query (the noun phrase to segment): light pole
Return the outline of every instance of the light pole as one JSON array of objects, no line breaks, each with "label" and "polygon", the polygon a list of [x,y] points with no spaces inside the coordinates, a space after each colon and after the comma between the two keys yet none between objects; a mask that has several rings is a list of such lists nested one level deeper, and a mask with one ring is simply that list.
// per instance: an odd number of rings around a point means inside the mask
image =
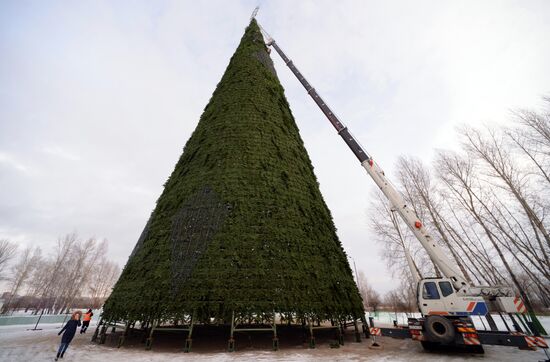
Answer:
[{"label": "light pole", "polygon": [[358,275],[355,261],[353,257],[349,256],[348,257],[352,260],[353,264],[355,273],[355,276],[356,282],[361,293],[361,288],[359,280],[359,276]]},{"label": "light pole", "polygon": [[367,308],[369,305],[367,292],[363,293],[362,288],[356,266],[356,262],[355,262],[354,258],[348,255],[348,259],[349,258],[352,260],[354,268],[355,273],[355,277],[358,288],[359,291],[361,296],[365,298],[365,301]]}]

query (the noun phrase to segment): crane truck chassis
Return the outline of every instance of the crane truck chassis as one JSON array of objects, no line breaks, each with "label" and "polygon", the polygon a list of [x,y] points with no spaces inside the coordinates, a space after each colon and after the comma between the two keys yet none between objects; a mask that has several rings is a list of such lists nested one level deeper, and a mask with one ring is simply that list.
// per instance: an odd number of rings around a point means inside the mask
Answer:
[{"label": "crane truck chassis", "polygon": [[[386,336],[396,338],[410,338],[420,342],[426,350],[462,348],[470,352],[483,353],[483,345],[515,346],[521,349],[530,349],[543,348],[548,358],[548,345],[535,328],[530,329],[524,324],[524,332],[514,318],[512,313],[525,313],[526,309],[521,298],[515,295],[514,290],[508,286],[472,286],[464,278],[435,240],[431,236],[411,207],[407,205],[399,193],[386,178],[385,174],[321,97],[286,55],[271,36],[258,23],[267,46],[272,47],[279,55],[351,150],[391,204],[392,209],[398,213],[427,252],[433,262],[445,277],[441,278],[421,278],[416,269],[412,267],[412,260],[407,249],[405,253],[413,277],[417,283],[417,302],[422,318],[408,318],[408,326],[389,328],[375,327],[371,318],[369,331],[372,336]],[[515,331],[512,331],[504,319],[508,331],[499,331],[494,328],[490,331],[476,329],[471,316],[485,316],[491,326],[492,319],[490,311],[509,314]],[[524,323],[518,314],[519,322]],[[256,8],[252,18],[257,14]]]},{"label": "crane truck chassis", "polygon": [[435,350],[456,349],[471,353],[484,353],[483,345],[495,345],[516,347],[526,350],[535,350],[539,348],[548,349],[548,345],[543,337],[523,332],[519,326],[515,326],[516,331],[500,331],[480,330],[476,329],[471,317],[446,317],[433,315],[420,318],[408,318],[408,325],[399,327],[375,327],[372,317],[369,321],[370,326],[369,331],[371,336],[383,336],[401,339],[411,339],[420,342],[425,350]]}]

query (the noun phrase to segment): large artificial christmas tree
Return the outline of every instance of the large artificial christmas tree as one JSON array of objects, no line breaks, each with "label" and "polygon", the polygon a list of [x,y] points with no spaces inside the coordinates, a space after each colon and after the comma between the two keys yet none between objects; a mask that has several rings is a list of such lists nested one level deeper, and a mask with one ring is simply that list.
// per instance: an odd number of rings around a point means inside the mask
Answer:
[{"label": "large artificial christmas tree", "polygon": [[259,317],[278,314],[287,320],[345,320],[362,318],[364,314],[362,302],[344,251],[337,236],[331,215],[323,199],[311,164],[256,21],[252,20],[169,179],[146,226],[104,308],[103,320],[148,321],[177,321],[193,315],[196,322],[227,321],[234,315]]}]

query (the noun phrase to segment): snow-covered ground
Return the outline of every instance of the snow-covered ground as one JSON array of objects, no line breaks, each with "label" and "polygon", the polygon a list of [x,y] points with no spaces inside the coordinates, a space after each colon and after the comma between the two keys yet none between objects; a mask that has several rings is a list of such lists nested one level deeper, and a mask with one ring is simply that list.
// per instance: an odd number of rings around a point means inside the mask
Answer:
[{"label": "snow-covered ground", "polygon": [[[370,341],[364,339],[362,343],[355,343],[351,334],[347,336],[345,345],[337,349],[331,349],[326,341],[318,344],[316,349],[310,349],[305,346],[283,347],[275,352],[263,347],[252,348],[244,341],[245,337],[237,337],[237,352],[231,353],[224,352],[225,346],[222,344],[214,346],[210,350],[215,352],[194,351],[187,354],[178,351],[179,346],[154,345],[152,351],[146,351],[141,344],[128,345],[118,349],[110,345],[99,345],[89,342],[96,325],[92,325],[87,333],[83,335],[77,334],[70,346],[63,360],[84,362],[91,361],[122,361],[147,362],[173,360],[178,361],[299,361],[448,361],[522,361],[537,361],[545,359],[543,351],[524,351],[511,347],[485,346],[485,355],[427,353],[423,350],[419,343],[409,340],[400,340],[389,338],[378,338],[384,348],[380,350],[369,349]],[[60,323],[39,325],[43,330],[29,331],[34,325],[16,325],[0,327],[0,361],[53,361],[60,338],[57,333],[60,329]],[[549,324],[550,318],[544,318],[545,325]]]}]

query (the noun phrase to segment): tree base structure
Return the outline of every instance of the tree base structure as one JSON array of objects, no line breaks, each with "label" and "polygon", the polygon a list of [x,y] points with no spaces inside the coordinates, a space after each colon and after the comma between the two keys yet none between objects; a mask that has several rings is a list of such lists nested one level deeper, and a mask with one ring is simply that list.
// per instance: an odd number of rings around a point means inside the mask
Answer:
[{"label": "tree base structure", "polygon": [[91,340],[99,344],[106,344],[116,347],[140,347],[146,350],[154,350],[155,343],[161,343],[164,347],[168,344],[174,346],[182,343],[181,351],[185,353],[192,352],[192,346],[197,345],[200,350],[211,349],[219,350],[226,339],[226,352],[234,352],[241,348],[248,348],[269,349],[277,352],[281,347],[281,339],[284,346],[295,346],[300,344],[307,348],[317,348],[318,344],[327,345],[331,348],[338,348],[343,345],[346,338],[357,343],[361,342],[361,338],[357,338],[356,331],[346,331],[349,326],[362,324],[362,320],[333,322],[327,321],[305,320],[297,320],[289,323],[276,315],[273,320],[263,322],[243,319],[235,317],[232,321],[219,321],[215,324],[200,324],[190,323],[186,325],[165,322],[145,324],[100,321]]}]

